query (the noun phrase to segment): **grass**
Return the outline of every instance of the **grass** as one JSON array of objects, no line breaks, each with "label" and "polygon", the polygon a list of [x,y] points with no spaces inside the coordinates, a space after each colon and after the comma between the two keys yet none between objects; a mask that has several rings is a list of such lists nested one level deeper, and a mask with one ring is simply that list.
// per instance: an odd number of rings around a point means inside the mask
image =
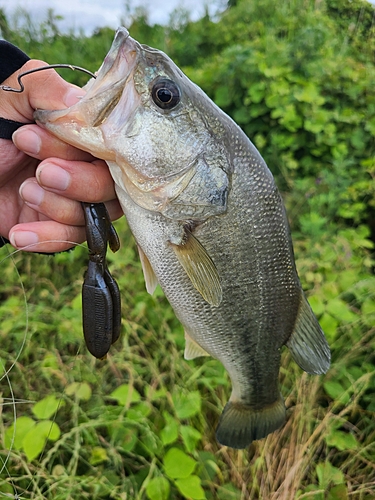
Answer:
[{"label": "grass", "polygon": [[[374,359],[375,330],[369,302],[375,298],[373,277],[353,284],[344,303],[351,315],[341,321],[330,336],[333,353],[333,365],[327,376],[315,377],[304,374],[284,351],[280,380],[288,411],[288,421],[282,429],[242,452],[220,447],[213,438],[216,423],[230,392],[228,377],[219,362],[207,358],[187,363],[183,358],[183,331],[160,290],[152,297],[145,292],[140,266],[129,231],[123,221],[118,225],[124,241],[120,253],[110,256],[112,271],[119,281],[123,302],[123,329],[121,339],[112,348],[106,361],[96,361],[85,349],[81,331],[80,290],[86,258],[85,248],[53,257],[15,253],[11,259],[3,248],[1,261],[3,280],[0,311],[1,331],[0,356],[4,367],[1,387],[3,400],[0,417],[1,461],[0,498],[14,498],[14,492],[27,499],[175,499],[192,498],[253,500],[326,499],[371,499],[375,491],[375,423],[373,419]],[[182,471],[170,472],[167,455],[179,451],[192,469],[187,479]],[[313,287],[312,303],[323,318],[319,300],[321,288],[325,294],[329,280]],[[315,262],[304,259],[298,263],[307,274]],[[342,305],[325,300],[324,306],[329,312]],[[367,303],[366,316],[361,308]],[[297,240],[297,258],[300,246]]]}]

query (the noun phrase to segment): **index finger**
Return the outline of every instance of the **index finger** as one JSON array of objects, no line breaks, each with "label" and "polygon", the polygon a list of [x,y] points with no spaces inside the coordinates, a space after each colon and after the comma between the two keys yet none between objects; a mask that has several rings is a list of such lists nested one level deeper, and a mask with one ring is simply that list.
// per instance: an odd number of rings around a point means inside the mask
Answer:
[{"label": "index finger", "polygon": [[92,161],[94,158],[90,154],[76,148],[60,140],[47,131],[37,125],[30,124],[32,125],[25,125],[21,127],[13,133],[12,139],[17,148],[29,155],[40,160],[46,159],[52,156],[68,160],[73,160]]},{"label": "index finger", "polygon": [[[25,122],[33,122],[33,114],[36,109],[63,109],[71,105],[78,100],[80,96],[84,95],[84,91],[80,88],[67,82],[57,74],[54,69],[46,69],[46,70],[30,74],[25,76],[23,81],[24,85],[24,91],[20,93],[5,92],[5,91],[0,92],[0,108],[3,116],[16,121]],[[20,70],[12,74],[3,84],[14,88],[19,88],[17,77],[20,73],[33,69],[49,65],[45,62],[40,60],[29,60],[24,64]]]}]

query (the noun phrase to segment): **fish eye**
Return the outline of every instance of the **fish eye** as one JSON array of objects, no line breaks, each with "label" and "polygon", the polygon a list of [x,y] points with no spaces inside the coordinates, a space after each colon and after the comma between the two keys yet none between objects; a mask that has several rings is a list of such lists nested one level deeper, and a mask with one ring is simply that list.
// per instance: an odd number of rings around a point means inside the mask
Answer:
[{"label": "fish eye", "polygon": [[180,101],[180,91],[178,87],[172,80],[167,79],[163,79],[156,82],[152,88],[152,97],[155,104],[162,109],[168,110],[174,108]]}]

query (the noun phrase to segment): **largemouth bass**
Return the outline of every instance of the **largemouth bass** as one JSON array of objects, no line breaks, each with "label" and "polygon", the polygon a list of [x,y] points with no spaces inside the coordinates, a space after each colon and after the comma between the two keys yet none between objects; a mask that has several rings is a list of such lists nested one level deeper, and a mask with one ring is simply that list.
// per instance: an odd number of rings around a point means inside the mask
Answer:
[{"label": "largemouth bass", "polygon": [[232,384],[232,392],[219,420],[216,435],[219,443],[235,448],[242,448],[276,430],[284,423],[286,410],[279,388],[278,379],[282,346],[288,346],[294,359],[301,368],[312,375],[326,373],[330,363],[330,351],[323,333],[304,295],[296,270],[289,227],[282,200],[271,173],[257,150],[238,126],[223,112],[162,52],[139,43],[130,37],[126,29],[120,27],[110,50],[97,74],[85,87],[86,93],[78,103],[65,110],[39,110],[34,114],[37,122],[65,141],[107,161],[116,186],[116,191],[139,249],[147,289],[151,294],[159,282],[186,332],[185,359],[209,355],[220,361],[228,371]]}]

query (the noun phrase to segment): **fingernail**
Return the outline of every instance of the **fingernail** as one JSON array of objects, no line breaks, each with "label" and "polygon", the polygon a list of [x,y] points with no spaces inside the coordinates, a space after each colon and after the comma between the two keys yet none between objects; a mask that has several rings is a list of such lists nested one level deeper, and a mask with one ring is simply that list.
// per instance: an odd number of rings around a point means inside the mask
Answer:
[{"label": "fingernail", "polygon": [[32,155],[36,155],[40,152],[41,146],[41,140],[39,136],[34,132],[30,130],[26,129],[22,127],[14,133],[12,137],[13,141],[17,148],[23,151],[28,154]]},{"label": "fingernail", "polygon": [[48,163],[43,165],[37,170],[36,174],[39,184],[46,188],[62,191],[65,191],[68,187],[70,183],[71,179],[70,174],[60,167],[52,163]]},{"label": "fingernail", "polygon": [[11,233],[9,237],[11,245],[17,248],[21,248],[26,247],[32,245],[34,245],[39,242],[39,239],[37,234],[33,232],[27,231],[16,231],[12,233]]},{"label": "fingernail", "polygon": [[19,191],[21,196],[26,203],[30,205],[39,206],[42,202],[44,198],[45,191],[34,181],[26,180],[20,187]]},{"label": "fingernail", "polygon": [[82,98],[85,93],[83,90],[78,87],[76,88],[70,88],[67,92],[63,100],[66,106],[69,107],[75,104]]}]

